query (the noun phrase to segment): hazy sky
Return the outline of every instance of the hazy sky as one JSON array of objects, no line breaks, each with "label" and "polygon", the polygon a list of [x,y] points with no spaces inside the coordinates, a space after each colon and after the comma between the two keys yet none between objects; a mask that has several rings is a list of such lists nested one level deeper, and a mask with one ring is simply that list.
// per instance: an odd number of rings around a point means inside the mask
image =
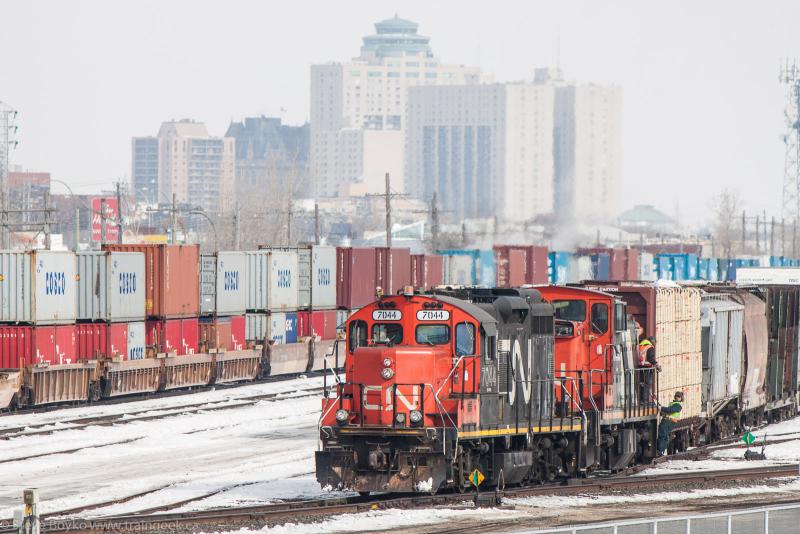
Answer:
[{"label": "hazy sky", "polygon": [[499,81],[531,79],[534,67],[555,64],[559,47],[561,65],[567,78],[620,85],[623,89],[623,205],[645,202],[695,220],[703,220],[713,191],[725,186],[738,190],[750,209],[779,210],[784,163],[783,130],[784,90],[777,81],[781,57],[800,55],[800,1],[745,2],[463,1],[206,1],[5,1],[0,4],[0,99],[19,110],[19,144],[11,163],[45,171],[87,193],[130,175],[130,137],[156,134],[161,121],[188,117],[206,122],[212,135],[223,135],[230,121],[257,114],[279,115],[291,124],[308,120],[309,64],[351,58],[358,54],[362,36],[373,32],[372,23],[395,14],[420,22],[420,33],[431,36],[433,50],[444,62],[478,64]]}]

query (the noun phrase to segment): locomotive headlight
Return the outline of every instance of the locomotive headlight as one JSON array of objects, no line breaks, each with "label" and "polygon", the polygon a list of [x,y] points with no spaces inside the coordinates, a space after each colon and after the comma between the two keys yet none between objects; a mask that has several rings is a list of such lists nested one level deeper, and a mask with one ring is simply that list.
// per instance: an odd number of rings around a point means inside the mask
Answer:
[{"label": "locomotive headlight", "polygon": [[340,409],[336,411],[335,416],[336,421],[341,425],[345,424],[348,421],[349,417],[349,412],[344,409]]},{"label": "locomotive headlight", "polygon": [[415,425],[417,425],[421,423],[423,418],[422,414],[420,411],[416,410],[412,410],[409,414],[409,418],[411,423]]},{"label": "locomotive headlight", "polygon": [[386,367],[390,367],[392,364],[392,360],[388,357],[383,360],[383,365]]},{"label": "locomotive headlight", "polygon": [[390,379],[394,376],[394,371],[390,368],[384,368],[381,373],[382,377],[387,380]]}]

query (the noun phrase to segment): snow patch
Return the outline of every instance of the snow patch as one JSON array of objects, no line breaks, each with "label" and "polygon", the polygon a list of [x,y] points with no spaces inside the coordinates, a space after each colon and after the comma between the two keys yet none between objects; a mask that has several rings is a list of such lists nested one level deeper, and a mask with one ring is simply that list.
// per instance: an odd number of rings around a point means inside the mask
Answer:
[{"label": "snow patch", "polygon": [[427,480],[419,481],[415,486],[415,490],[418,492],[431,492],[433,488],[433,480],[431,476]]}]

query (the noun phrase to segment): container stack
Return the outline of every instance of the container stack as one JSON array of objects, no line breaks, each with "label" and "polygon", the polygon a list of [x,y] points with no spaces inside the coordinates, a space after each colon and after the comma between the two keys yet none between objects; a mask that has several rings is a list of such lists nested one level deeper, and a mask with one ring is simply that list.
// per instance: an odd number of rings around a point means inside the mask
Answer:
[{"label": "container stack", "polygon": [[283,344],[297,341],[297,314],[300,298],[300,282],[299,261],[297,249],[265,248],[255,251],[245,252],[246,260],[246,338],[249,344],[263,344],[266,340],[276,344]]},{"label": "container stack", "polygon": [[235,350],[243,350],[246,346],[246,306],[247,302],[246,277],[247,258],[245,252],[219,252],[200,255],[200,296],[201,316],[199,320],[199,339],[198,344],[200,352],[215,352]]},{"label": "container stack", "polygon": [[144,359],[146,350],[145,299],[146,278],[145,255],[140,252],[105,251],[78,252],[75,256],[77,273],[77,300],[76,357],[82,360],[96,359],[101,356],[131,360]]},{"label": "container stack", "polygon": [[199,245],[173,245],[105,244],[102,250],[116,252],[137,252],[144,255],[145,317],[145,341],[149,351],[179,355],[194,354],[198,352],[200,301],[199,266]]},{"label": "container stack", "polygon": [[702,389],[703,367],[701,347],[701,291],[695,288],[655,287],[656,350],[657,360],[662,369],[659,375],[659,402],[665,406],[672,401],[675,392],[679,390],[685,394],[681,419],[699,416],[702,411]]},{"label": "container stack", "polygon": [[464,250],[453,249],[440,251],[436,253],[443,256],[443,271],[444,285],[474,285],[492,287],[496,284],[495,254],[490,250],[470,249]]},{"label": "container stack", "polygon": [[74,363],[76,359],[76,327],[77,305],[76,268],[75,255],[71,252],[37,251],[22,252],[2,251],[0,257],[0,337],[0,368],[13,369],[40,364],[56,365]]}]

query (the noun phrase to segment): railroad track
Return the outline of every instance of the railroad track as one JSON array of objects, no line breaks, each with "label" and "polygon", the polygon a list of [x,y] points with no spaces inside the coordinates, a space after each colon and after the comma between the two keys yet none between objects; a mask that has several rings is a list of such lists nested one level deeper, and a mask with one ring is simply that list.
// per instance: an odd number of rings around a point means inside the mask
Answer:
[{"label": "railroad track", "polygon": [[[60,432],[95,426],[107,426],[154,420],[179,415],[243,408],[264,401],[272,402],[287,399],[294,399],[317,395],[321,395],[323,391],[322,386],[292,391],[255,395],[238,398],[231,401],[222,400],[218,401],[210,401],[158,408],[150,408],[132,412],[83,417],[59,421],[51,421],[38,424],[9,428],[0,430],[0,440],[6,440],[14,438],[41,435],[49,435]],[[55,428],[47,428],[56,425],[70,425],[65,427]],[[55,452],[47,454],[58,454]]]},{"label": "railroad track", "polygon": [[[132,514],[108,516],[94,519],[64,518],[67,511],[42,516],[48,532],[64,531],[94,533],[112,531],[151,531],[168,525],[172,528],[202,526],[216,528],[221,525],[236,527],[255,523],[268,524],[286,520],[299,521],[346,513],[356,513],[370,510],[394,508],[420,508],[457,505],[473,499],[474,494],[462,494],[453,492],[434,495],[388,495],[373,497],[360,496],[320,499],[255,506],[174,513],[158,513],[163,507]],[[800,476],[800,464],[785,464],[752,468],[642,476],[616,476],[604,478],[575,479],[566,484],[554,484],[531,487],[506,489],[492,493],[500,499],[548,495],[569,495],[590,494],[625,489],[647,489],[737,480],[757,480]],[[52,523],[47,520],[55,517],[63,517]],[[11,530],[0,530],[3,534]]]}]

